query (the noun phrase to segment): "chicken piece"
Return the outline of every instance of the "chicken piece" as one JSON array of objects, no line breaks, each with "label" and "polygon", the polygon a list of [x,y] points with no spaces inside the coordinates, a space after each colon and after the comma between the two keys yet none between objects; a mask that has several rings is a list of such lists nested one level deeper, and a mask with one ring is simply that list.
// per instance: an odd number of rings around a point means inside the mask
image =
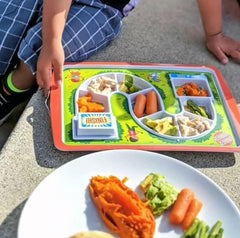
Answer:
[{"label": "chicken piece", "polygon": [[177,119],[179,124],[183,125],[187,125],[187,123],[189,120],[189,118],[185,116],[179,116],[181,117],[177,117],[179,118]]},{"label": "chicken piece", "polygon": [[197,129],[189,127],[188,133],[187,136],[194,136],[199,134],[197,130]]},{"label": "chicken piece", "polygon": [[189,132],[189,127],[183,124],[180,124],[179,126],[182,137],[187,137]]}]

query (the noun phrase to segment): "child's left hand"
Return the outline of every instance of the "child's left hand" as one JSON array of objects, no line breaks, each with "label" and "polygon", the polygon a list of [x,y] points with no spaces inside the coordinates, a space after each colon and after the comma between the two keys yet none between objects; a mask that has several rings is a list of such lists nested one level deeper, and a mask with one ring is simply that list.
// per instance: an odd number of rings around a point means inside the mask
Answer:
[{"label": "child's left hand", "polygon": [[229,37],[225,36],[221,33],[218,34],[213,36],[207,37],[206,45],[209,51],[215,55],[221,63],[226,64],[228,63],[228,56],[232,57],[232,58],[237,60],[240,64],[240,42],[237,41]]}]

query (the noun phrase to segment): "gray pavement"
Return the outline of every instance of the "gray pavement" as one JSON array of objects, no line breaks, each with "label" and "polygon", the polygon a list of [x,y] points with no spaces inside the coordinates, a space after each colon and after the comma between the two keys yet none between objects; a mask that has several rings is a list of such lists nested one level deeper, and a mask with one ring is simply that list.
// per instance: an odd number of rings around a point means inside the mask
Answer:
[{"label": "gray pavement", "polygon": [[26,106],[28,102],[29,101],[22,103],[18,106],[17,107],[14,111],[9,117],[7,121],[1,126],[0,127],[0,151],[6,142],[11,133],[22,114],[22,113]]},{"label": "gray pavement", "polygon": [[[214,66],[219,69],[226,80],[238,104],[240,104],[240,65],[231,60],[227,67],[218,62],[206,49],[204,43],[204,35],[197,6],[195,0],[141,0],[139,7],[132,12],[129,17],[125,19],[122,34],[106,48],[87,61],[118,62],[130,62],[207,65]],[[90,152],[65,152],[57,150],[54,146],[52,138],[50,119],[44,106],[43,92],[39,91],[34,94],[17,123],[14,117],[0,129],[1,139],[3,132],[6,137],[11,133],[0,154],[0,238],[15,238],[19,219],[23,206],[34,189],[47,175],[66,162]],[[240,196],[239,192],[240,182],[240,153],[215,153],[193,152],[160,152],[166,155],[174,157],[198,169],[222,187],[240,209]],[[235,0],[224,0],[224,33],[240,41],[240,10]]]}]

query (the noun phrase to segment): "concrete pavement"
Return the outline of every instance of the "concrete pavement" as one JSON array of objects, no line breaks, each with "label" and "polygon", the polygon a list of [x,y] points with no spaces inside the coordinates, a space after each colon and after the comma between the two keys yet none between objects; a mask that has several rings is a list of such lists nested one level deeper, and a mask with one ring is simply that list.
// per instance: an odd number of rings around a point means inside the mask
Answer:
[{"label": "concrete pavement", "polygon": [[[133,11],[128,18],[124,19],[122,34],[106,48],[88,60],[89,61],[152,63],[211,65],[219,69],[226,80],[238,104],[240,104],[240,65],[232,60],[225,66],[218,62],[206,49],[204,43],[204,35],[197,6],[195,0],[141,0],[139,7]],[[44,105],[44,98],[42,92],[38,91],[32,98],[17,123],[16,118],[10,122],[11,134],[0,153],[0,234],[0,238],[16,238],[19,218],[23,207],[29,196],[39,183],[49,174],[60,166],[73,159],[88,153],[87,151],[71,152],[58,151],[53,144],[50,120]],[[240,153],[215,153],[193,152],[169,152],[163,152],[163,154],[176,158],[198,169],[222,187],[240,209],[240,196],[239,192],[240,180],[239,176],[240,168]],[[224,33],[240,41],[240,10],[235,0],[224,0]],[[6,124],[0,130],[2,139],[2,131]]]}]

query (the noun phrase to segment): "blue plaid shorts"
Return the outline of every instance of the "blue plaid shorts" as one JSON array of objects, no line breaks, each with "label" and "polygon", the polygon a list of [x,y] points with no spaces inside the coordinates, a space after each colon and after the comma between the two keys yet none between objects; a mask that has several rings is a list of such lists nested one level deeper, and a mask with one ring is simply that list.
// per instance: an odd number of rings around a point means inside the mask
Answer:
[{"label": "blue plaid shorts", "polygon": [[[14,67],[19,59],[25,62],[31,69],[34,75],[36,72],[36,68],[38,57],[42,44],[42,34],[41,30],[42,26],[42,16],[43,0],[0,0],[0,75],[4,75],[10,69]],[[72,2],[62,39],[62,42],[65,53],[65,62],[79,62],[87,59],[96,52],[109,44],[111,40],[117,37],[121,30],[123,14],[120,11],[107,5],[102,3],[101,0],[76,0]]]}]

